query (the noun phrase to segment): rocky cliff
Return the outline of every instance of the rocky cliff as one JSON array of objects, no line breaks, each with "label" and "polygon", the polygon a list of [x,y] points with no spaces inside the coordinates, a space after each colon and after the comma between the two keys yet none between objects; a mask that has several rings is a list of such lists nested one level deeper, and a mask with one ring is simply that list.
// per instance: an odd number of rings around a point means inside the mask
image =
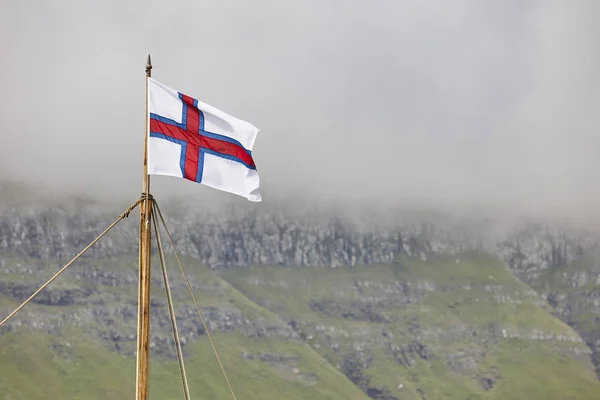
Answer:
[{"label": "rocky cliff", "polygon": [[[474,249],[498,254],[522,280],[530,283],[536,280],[543,271],[551,267],[567,265],[584,255],[600,248],[600,233],[587,230],[562,229],[548,225],[521,222],[509,228],[502,226],[500,221],[459,220],[449,218],[421,219],[369,214],[331,216],[322,212],[291,212],[282,207],[239,208],[211,213],[195,212],[188,206],[184,212],[182,208],[166,207],[164,213],[179,252],[214,268],[233,266],[268,265],[337,267],[392,262],[400,254],[417,255],[424,258],[429,253],[452,253]],[[62,205],[50,209],[32,208],[25,210],[20,208],[0,209],[0,249],[39,259],[63,259],[73,256],[116,218],[118,213],[100,212],[92,208]],[[91,250],[90,254],[103,258],[137,251],[138,217],[134,212],[132,219],[125,220]]]}]

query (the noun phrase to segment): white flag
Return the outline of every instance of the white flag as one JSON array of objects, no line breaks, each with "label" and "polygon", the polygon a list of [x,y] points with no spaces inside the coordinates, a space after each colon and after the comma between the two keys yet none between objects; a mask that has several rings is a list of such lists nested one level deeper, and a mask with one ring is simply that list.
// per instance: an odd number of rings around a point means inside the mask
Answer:
[{"label": "white flag", "polygon": [[165,175],[179,177],[203,184],[213,188],[239,195],[256,202],[262,201],[259,190],[259,178],[251,152],[259,129],[247,122],[234,117],[216,108],[178,92],[160,83],[152,78],[148,78],[149,118],[150,125],[148,141],[148,174]]}]

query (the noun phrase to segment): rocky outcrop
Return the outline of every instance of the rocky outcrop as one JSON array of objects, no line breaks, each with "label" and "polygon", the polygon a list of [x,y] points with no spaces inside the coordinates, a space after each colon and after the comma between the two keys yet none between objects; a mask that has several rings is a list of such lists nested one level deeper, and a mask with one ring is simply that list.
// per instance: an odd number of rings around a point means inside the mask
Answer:
[{"label": "rocky outcrop", "polygon": [[[500,255],[520,278],[527,282],[533,282],[546,268],[568,264],[587,252],[600,248],[600,234],[583,230],[577,231],[559,230],[539,224],[524,224],[500,231],[487,224],[439,219],[435,223],[409,219],[375,217],[371,215],[333,216],[316,212],[301,214],[272,206],[267,208],[210,213],[184,213],[179,209],[165,209],[169,227],[180,253],[197,259],[213,268],[256,265],[315,266],[341,267],[359,264],[390,263],[401,253],[426,257],[428,253],[454,253],[470,249],[491,251]],[[0,249],[39,259],[66,259],[76,254],[110,223],[115,216],[88,208],[64,206],[50,209],[1,209],[0,214]],[[123,222],[90,249],[89,254],[98,257],[108,257],[137,251],[138,226],[136,217]]]}]

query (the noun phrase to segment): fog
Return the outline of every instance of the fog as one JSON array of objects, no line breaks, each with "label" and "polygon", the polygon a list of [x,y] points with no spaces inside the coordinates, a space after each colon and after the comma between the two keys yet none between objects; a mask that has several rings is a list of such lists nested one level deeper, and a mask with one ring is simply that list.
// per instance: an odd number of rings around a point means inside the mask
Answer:
[{"label": "fog", "polygon": [[[144,120],[144,68],[148,52],[152,55],[154,79],[254,124],[261,129],[254,150],[264,200],[301,197],[307,201],[437,204],[446,207],[469,206],[544,210],[553,214],[597,213],[600,196],[599,122],[600,78],[600,49],[594,42],[599,36],[600,1],[465,1],[404,0],[204,1],[3,1],[0,16],[0,178],[84,191],[95,196],[135,198],[141,190]],[[151,178],[154,196],[185,195],[200,206],[209,199],[232,199],[209,188],[183,180],[159,176]]]}]

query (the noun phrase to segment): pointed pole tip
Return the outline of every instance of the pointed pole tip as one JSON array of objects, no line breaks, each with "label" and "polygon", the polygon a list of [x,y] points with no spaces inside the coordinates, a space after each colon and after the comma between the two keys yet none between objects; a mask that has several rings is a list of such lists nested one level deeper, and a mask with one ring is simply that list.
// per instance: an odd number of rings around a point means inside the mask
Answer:
[{"label": "pointed pole tip", "polygon": [[149,73],[152,68],[151,57],[149,53],[147,59],[146,72]]}]

